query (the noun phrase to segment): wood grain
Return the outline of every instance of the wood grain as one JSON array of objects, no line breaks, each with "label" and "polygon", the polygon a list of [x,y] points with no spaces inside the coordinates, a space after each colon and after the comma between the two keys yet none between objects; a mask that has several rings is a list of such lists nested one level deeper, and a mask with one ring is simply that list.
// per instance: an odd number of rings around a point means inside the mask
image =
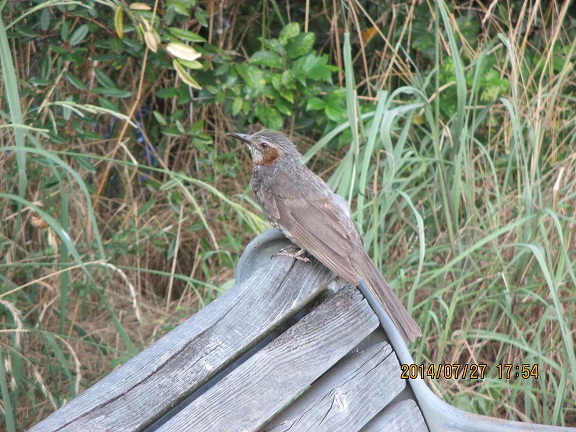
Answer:
[{"label": "wood grain", "polygon": [[158,430],[162,432],[195,431],[256,430],[284,406],[296,397],[370,333],[379,326],[379,321],[356,288],[348,287],[340,291],[301,320],[219,382],[216,386],[198,398]]},{"label": "wood grain", "polygon": [[400,378],[400,369],[398,360],[387,342],[379,342],[364,349],[357,351],[341,361],[327,373],[308,391],[295,401],[262,429],[262,431],[305,431],[309,430],[320,431],[342,431],[351,432],[359,430],[398,395],[406,387],[406,382]]},{"label": "wood grain", "polygon": [[116,370],[30,430],[32,432],[61,431],[132,431],[141,430],[205,383],[248,350],[277,326],[301,309],[322,291],[334,276],[325,267],[315,261],[307,263],[281,256],[273,259],[271,265],[257,271],[248,279],[196,314],[141,353]]},{"label": "wood grain", "polygon": [[367,427],[363,429],[363,432],[428,432],[429,430],[419,408],[414,400],[410,399],[395,401],[388,406],[371,421]]}]

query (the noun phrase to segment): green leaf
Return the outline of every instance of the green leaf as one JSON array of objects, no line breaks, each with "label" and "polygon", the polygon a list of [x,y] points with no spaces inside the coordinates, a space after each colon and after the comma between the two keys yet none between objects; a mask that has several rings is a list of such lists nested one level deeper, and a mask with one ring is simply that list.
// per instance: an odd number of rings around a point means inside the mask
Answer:
[{"label": "green leaf", "polygon": [[292,107],[293,106],[289,104],[282,98],[278,98],[276,99],[275,100],[275,105],[278,111],[283,114],[289,116],[293,115]]},{"label": "green leaf", "polygon": [[54,45],[50,44],[49,49],[53,52],[57,54],[67,54],[69,53],[68,49],[62,46]]},{"label": "green leaf", "polygon": [[41,30],[45,32],[50,28],[51,16],[51,11],[49,7],[44,7],[40,15],[40,26]]},{"label": "green leaf", "polygon": [[75,46],[82,42],[88,33],[89,29],[88,25],[84,24],[79,27],[74,31],[70,37],[69,41],[68,41],[71,46]]},{"label": "green leaf", "polygon": [[138,212],[138,217],[142,216],[143,215],[151,208],[156,204],[157,200],[156,198],[152,198],[147,201],[141,206],[139,207]]},{"label": "green leaf", "polygon": [[178,137],[182,136],[182,133],[176,127],[172,126],[170,127],[161,129],[161,133],[164,135],[168,137]]},{"label": "green leaf", "polygon": [[288,69],[282,73],[281,80],[284,87],[288,89],[296,89],[296,81],[293,71]]},{"label": "green leaf", "polygon": [[116,104],[104,98],[100,97],[98,99],[100,106],[111,111],[121,113],[121,111]]},{"label": "green leaf", "polygon": [[263,74],[261,70],[255,66],[251,65],[242,65],[238,64],[235,68],[244,81],[249,91],[261,93],[264,89],[266,82]]},{"label": "green leaf", "polygon": [[102,135],[98,133],[90,131],[83,130],[81,129],[77,129],[76,132],[76,137],[80,140],[96,140],[101,141],[102,139]]},{"label": "green leaf", "polygon": [[320,110],[325,108],[326,107],[326,103],[321,99],[316,97],[313,97],[309,99],[307,103],[306,110]]},{"label": "green leaf", "polygon": [[114,82],[103,72],[98,68],[93,68],[93,71],[97,81],[104,87],[106,87],[115,88],[116,86]]},{"label": "green leaf", "polygon": [[287,58],[292,59],[298,58],[303,56],[309,52],[312,48],[314,44],[315,40],[315,33],[302,33],[294,37],[289,39],[285,47],[285,50]]},{"label": "green leaf", "polygon": [[[181,120],[185,118],[187,116],[184,110],[183,109],[179,109],[172,113],[171,117],[170,115],[171,121]],[[181,96],[182,94],[182,87],[179,87],[178,90],[179,91],[178,96]]]},{"label": "green leaf", "polygon": [[181,59],[178,59],[179,62],[186,67],[190,69],[197,70],[203,69],[204,67],[202,63],[196,60],[192,61],[185,60]]},{"label": "green leaf", "polygon": [[235,97],[232,104],[232,115],[235,116],[239,114],[242,108],[243,104],[243,99],[240,97]]},{"label": "green leaf", "polygon": [[135,52],[138,52],[143,49],[143,43],[137,40],[138,39],[123,38],[122,40],[123,44],[127,47],[127,49],[131,50]]},{"label": "green leaf", "polygon": [[[91,56],[90,57],[93,62],[110,62],[110,61],[123,63],[125,61],[125,57],[122,55],[110,52],[110,53]],[[115,41],[119,42],[121,48],[123,43],[121,40],[115,39]],[[77,51],[80,48],[76,48]]]},{"label": "green leaf", "polygon": [[196,136],[198,138],[200,138],[208,141],[205,142],[210,145],[212,142],[210,135],[201,133],[205,130],[205,120],[201,119],[199,120],[194,121],[190,127],[190,132]]},{"label": "green leaf", "polygon": [[317,77],[322,75],[323,72],[321,70],[323,66],[324,60],[318,57],[312,53],[309,54],[296,60],[293,64],[291,68],[295,78],[303,85],[306,86],[306,80],[310,78],[311,71]]},{"label": "green leaf", "polygon": [[284,50],[282,45],[279,41],[278,39],[271,39],[259,38],[260,42],[262,43],[262,47],[272,51],[278,54],[283,54]]},{"label": "green leaf", "polygon": [[[68,121],[70,120],[72,114],[72,110],[67,106],[65,105],[63,106],[62,107],[62,115],[65,120]],[[69,101],[73,101],[73,97],[72,96],[68,96],[66,100]]]},{"label": "green leaf", "polygon": [[177,129],[181,135],[186,135],[186,131],[184,127],[184,126],[181,121],[177,120],[175,123],[175,125]]},{"label": "green leaf", "polygon": [[184,66],[180,63],[178,59],[174,59],[173,63],[173,67],[174,67],[178,75],[182,81],[183,81],[191,87],[198,89],[202,89],[199,83],[190,75]]},{"label": "green leaf", "polygon": [[156,120],[160,125],[165,126],[167,125],[167,121],[166,120],[158,111],[154,110],[153,113],[154,116]]},{"label": "green leaf", "polygon": [[176,18],[176,12],[174,8],[172,7],[166,7],[165,12],[163,19],[164,23],[168,26],[172,25],[174,21]]},{"label": "green leaf", "polygon": [[191,31],[176,27],[169,27],[167,30],[173,35],[178,38],[182,40],[194,42],[206,42],[205,38]]},{"label": "green leaf", "polygon": [[[60,33],[61,39],[64,41],[68,40],[69,34],[70,36],[70,31],[71,21],[66,20],[64,21],[63,21],[61,26]],[[67,48],[61,47],[62,49],[66,49]]]},{"label": "green leaf", "polygon": [[122,98],[126,98],[131,96],[131,92],[129,91],[124,90],[116,88],[101,88],[92,90],[96,93],[104,95],[104,96]]},{"label": "green leaf", "polygon": [[90,162],[86,156],[79,154],[75,154],[73,157],[75,158],[79,165],[87,171],[92,174],[96,174],[97,171],[93,164]]},{"label": "green leaf", "polygon": [[173,191],[168,194],[168,201],[175,211],[175,213],[179,213],[180,211],[180,206],[182,203],[182,195],[177,191]]},{"label": "green leaf", "polygon": [[52,83],[52,80],[45,79],[31,78],[30,77],[29,82],[35,86],[42,87],[49,85]]},{"label": "green leaf", "polygon": [[[208,27],[209,25],[208,20],[208,16],[209,16],[207,12],[201,8],[197,7],[196,9],[195,7],[194,15],[197,20],[198,20],[199,24],[203,26],[204,27]],[[196,3],[195,0],[194,3]]]},{"label": "green leaf", "polygon": [[300,32],[300,28],[299,23],[290,23],[284,27],[280,33],[278,40],[279,40],[282,45],[286,45],[287,44],[289,39],[294,37],[298,35]]},{"label": "green leaf", "polygon": [[48,135],[53,143],[62,144],[67,144],[68,142],[68,140],[62,136],[53,132],[49,132]]},{"label": "green leaf", "polygon": [[196,6],[196,0],[167,0],[166,5],[167,9],[171,7],[178,13],[185,16],[189,17],[192,7]]},{"label": "green leaf", "polygon": [[64,75],[69,82],[75,87],[80,90],[86,90],[87,88],[85,84],[79,79],[75,76],[68,72],[65,72]]},{"label": "green leaf", "polygon": [[282,90],[283,86],[282,87],[282,82],[281,75],[278,73],[274,73],[271,78],[270,81],[274,89],[278,91]]},{"label": "green leaf", "polygon": [[257,103],[255,109],[255,114],[264,125],[269,128],[277,130],[282,129],[283,123],[283,118],[277,110],[262,103]]},{"label": "green leaf", "polygon": [[42,59],[40,66],[40,73],[41,79],[46,80],[50,78],[52,66],[52,58],[48,49]]},{"label": "green leaf", "polygon": [[311,53],[308,57],[302,57],[297,60],[292,64],[291,71],[295,81],[297,81],[304,86],[306,86],[306,80],[308,73],[308,71],[305,65],[305,60],[309,57],[314,57]]},{"label": "green leaf", "polygon": [[265,50],[261,50],[256,52],[251,56],[250,61],[251,64],[260,65],[272,68],[281,69],[284,63],[282,58],[280,55],[270,51]]},{"label": "green leaf", "polygon": [[178,88],[170,87],[166,88],[156,91],[154,96],[165,99],[176,97],[180,95],[179,90]]},{"label": "green leaf", "polygon": [[326,106],[324,111],[327,117],[331,120],[338,123],[342,121],[344,117],[344,112],[345,110],[341,107],[336,107],[331,105],[327,105],[329,106]]},{"label": "green leaf", "polygon": [[29,28],[25,27],[18,26],[16,29],[17,33],[31,39],[41,36],[36,32],[35,32]]},{"label": "green leaf", "polygon": [[190,232],[196,232],[205,229],[205,225],[206,226],[203,222],[198,222],[193,224],[188,228],[189,233]]},{"label": "green leaf", "polygon": [[283,98],[293,104],[294,102],[294,94],[290,91],[286,89],[282,89],[279,93]]},{"label": "green leaf", "polygon": [[328,93],[324,98],[326,105],[342,107],[342,109],[345,105],[346,97],[345,90],[342,88],[336,88],[336,89]]},{"label": "green leaf", "polygon": [[328,55],[322,55],[324,56],[315,59],[308,72],[309,78],[316,81],[322,81],[330,83],[332,82],[332,73],[338,69],[336,66],[327,65],[328,59]]}]

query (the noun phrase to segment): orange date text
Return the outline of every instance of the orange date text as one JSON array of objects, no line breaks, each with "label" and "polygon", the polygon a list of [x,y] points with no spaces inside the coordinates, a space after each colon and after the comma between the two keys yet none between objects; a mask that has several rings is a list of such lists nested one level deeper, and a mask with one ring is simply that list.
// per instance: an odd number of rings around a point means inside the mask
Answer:
[{"label": "orange date text", "polygon": [[401,364],[401,379],[414,379],[418,378],[441,379],[484,379],[485,373],[487,366],[486,364],[433,364],[427,365],[419,364]]}]

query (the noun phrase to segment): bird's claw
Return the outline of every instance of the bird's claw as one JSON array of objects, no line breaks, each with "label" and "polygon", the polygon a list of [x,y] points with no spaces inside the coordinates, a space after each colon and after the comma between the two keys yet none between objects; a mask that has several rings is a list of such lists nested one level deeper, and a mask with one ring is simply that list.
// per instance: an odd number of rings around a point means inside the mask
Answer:
[{"label": "bird's claw", "polygon": [[[298,248],[292,245],[288,245],[281,249],[276,255],[281,256],[285,256],[289,257],[305,262],[310,262],[310,259],[306,256],[308,252],[303,249]],[[293,250],[296,249],[296,252],[292,251],[292,252],[289,250]]]}]

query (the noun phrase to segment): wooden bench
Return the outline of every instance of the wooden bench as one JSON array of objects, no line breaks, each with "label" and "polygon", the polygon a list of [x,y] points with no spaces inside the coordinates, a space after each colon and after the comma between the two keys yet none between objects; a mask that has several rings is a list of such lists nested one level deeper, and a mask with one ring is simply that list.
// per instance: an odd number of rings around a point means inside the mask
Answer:
[{"label": "wooden bench", "polygon": [[[413,363],[409,352],[391,323],[366,290],[341,285],[325,267],[314,260],[308,263],[285,256],[273,256],[287,241],[276,232],[271,231],[253,240],[240,260],[236,286],[145,350],[34,427],[31,432],[62,431],[301,431],[499,431],[526,431],[528,425],[471,414],[453,408],[434,396],[422,380],[401,380],[400,363]],[[576,431],[576,429],[529,425],[530,431]]]}]

